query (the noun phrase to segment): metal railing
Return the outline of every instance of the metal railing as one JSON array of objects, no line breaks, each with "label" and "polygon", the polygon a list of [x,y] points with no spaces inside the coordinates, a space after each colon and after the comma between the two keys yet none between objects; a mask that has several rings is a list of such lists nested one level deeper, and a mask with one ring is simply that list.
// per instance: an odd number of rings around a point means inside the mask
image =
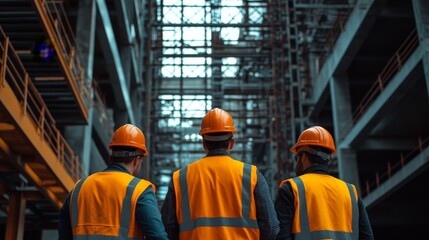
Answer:
[{"label": "metal railing", "polygon": [[353,119],[355,123],[360,119],[367,109],[379,94],[383,91],[385,87],[391,80],[396,73],[397,73],[404,63],[417,47],[419,43],[417,33],[415,28],[409,35],[396,52],[390,59],[375,81],[354,111],[353,115]]},{"label": "metal railing", "polygon": [[[84,83],[84,71],[82,67],[75,47],[76,45],[76,38],[67,16],[66,12],[63,6],[63,1],[55,0],[34,0],[35,4],[38,9],[40,16],[45,28],[48,33],[57,52],[60,62],[64,65],[67,76],[72,78],[71,86],[75,93],[79,95],[83,100],[84,105],[81,106],[87,115],[85,106],[88,107],[92,99],[90,85]],[[80,103],[82,100],[77,99]]]},{"label": "metal railing", "polygon": [[325,35],[326,43],[324,47],[325,49],[322,56],[319,60],[319,66],[323,66],[328,57],[332,54],[333,50],[338,39],[342,32],[344,32],[345,28],[344,27],[349,18],[351,13],[352,13],[353,8],[349,8],[351,9],[343,9],[342,13],[337,15],[332,27],[327,31]]},{"label": "metal railing", "polygon": [[[381,72],[378,75],[376,80],[358,105],[353,113],[353,120],[355,123],[359,120],[369,107],[381,93],[394,76],[401,68],[403,64],[417,48],[419,43],[416,29],[413,29],[408,36],[388,62]],[[365,191],[363,192],[363,196],[367,195],[372,191],[379,187],[381,183],[388,179],[397,171],[401,168],[426,146],[429,146],[429,137],[425,138],[426,139],[418,138],[419,146],[414,149],[405,155],[401,155],[398,160],[394,165],[389,161],[387,165],[387,171],[379,175],[378,171],[375,175],[375,180],[371,182],[366,180]]]},{"label": "metal railing", "polygon": [[382,183],[386,181],[396,172],[403,167],[409,162],[410,162],[412,158],[422,152],[425,148],[429,146],[429,136],[423,139],[419,136],[418,141],[419,145],[406,154],[401,154],[396,162],[392,164],[390,161],[387,164],[385,173],[379,174],[378,171],[375,175],[375,180],[371,181],[365,181],[365,189],[363,192],[362,196],[365,196],[379,187]]},{"label": "metal railing", "polygon": [[55,125],[55,121],[44,102],[40,94],[31,80],[16,52],[0,25],[0,49],[1,63],[0,74],[0,87],[4,87],[7,83],[14,93],[17,99],[21,103],[23,113],[33,121],[37,132],[56,154],[58,159],[65,169],[75,181],[81,178],[83,171],[82,166],[80,165],[78,157],[73,151]]}]

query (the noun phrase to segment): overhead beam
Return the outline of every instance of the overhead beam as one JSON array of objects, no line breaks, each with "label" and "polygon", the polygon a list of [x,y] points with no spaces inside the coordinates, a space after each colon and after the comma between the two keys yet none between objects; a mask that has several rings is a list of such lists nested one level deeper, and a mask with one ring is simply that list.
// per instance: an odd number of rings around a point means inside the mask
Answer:
[{"label": "overhead beam", "polygon": [[133,108],[131,105],[131,100],[129,95],[130,91],[125,75],[118,48],[112,29],[113,29],[108,11],[105,0],[97,0],[97,5],[98,15],[97,21],[99,21],[102,27],[97,29],[99,29],[100,39],[102,42],[103,50],[108,64],[107,69],[110,73],[113,81],[113,90],[115,91],[116,101],[119,107],[123,106],[127,111],[130,123],[136,124],[136,122]]}]

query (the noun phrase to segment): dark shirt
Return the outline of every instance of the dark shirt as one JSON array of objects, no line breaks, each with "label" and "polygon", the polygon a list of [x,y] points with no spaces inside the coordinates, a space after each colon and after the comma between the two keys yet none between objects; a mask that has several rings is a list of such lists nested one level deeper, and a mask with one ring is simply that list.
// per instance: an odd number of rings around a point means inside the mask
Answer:
[{"label": "dark shirt", "polygon": [[[256,209],[257,220],[260,233],[260,240],[270,240],[275,239],[279,229],[279,225],[274,208],[273,202],[271,198],[268,186],[264,176],[257,169],[257,183],[255,187],[254,194]],[[176,216],[176,199],[174,186],[171,182],[165,199],[161,209],[162,219],[170,240],[179,240],[179,225]],[[208,154],[207,156],[221,156],[230,155],[225,151],[216,151]]]},{"label": "dark shirt", "polygon": [[[294,219],[294,215],[295,211],[294,206],[294,197],[290,183],[288,181],[278,189],[278,193],[275,202],[275,207],[280,223],[280,230],[277,237],[278,240],[293,240],[294,236],[292,233],[292,227]],[[359,240],[372,240],[374,239],[372,230],[368,216],[364,205],[362,200],[360,196],[358,197],[359,219]],[[329,174],[328,167],[321,165],[313,165],[305,170],[302,174],[310,173]]]},{"label": "dark shirt", "polygon": [[[167,235],[163,226],[160,213],[158,207],[154,191],[150,186],[139,196],[136,207],[136,220],[142,232],[145,233],[146,239],[161,240],[168,240]],[[60,240],[69,240],[73,239],[72,230],[70,220],[69,201],[70,203],[70,193],[69,193],[60,211],[59,216],[59,220],[58,231]],[[113,171],[124,172],[129,173],[127,169],[119,164],[113,164],[105,169],[104,171]]]}]

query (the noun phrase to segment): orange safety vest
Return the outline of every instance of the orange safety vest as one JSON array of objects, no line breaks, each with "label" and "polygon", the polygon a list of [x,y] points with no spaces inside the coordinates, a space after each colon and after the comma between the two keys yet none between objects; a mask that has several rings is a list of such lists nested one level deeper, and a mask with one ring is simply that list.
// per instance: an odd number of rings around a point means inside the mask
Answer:
[{"label": "orange safety vest", "polygon": [[246,239],[259,239],[260,234],[256,217],[256,211],[255,202],[253,194],[257,181],[257,170],[255,166],[235,160],[228,156],[209,156],[190,164],[186,167],[173,173],[173,180],[176,198],[176,215],[180,231],[179,235],[181,239],[191,240],[196,239],[204,239],[208,240],[213,239],[233,240]]},{"label": "orange safety vest", "polygon": [[137,178],[127,173],[110,171],[112,172],[101,172],[95,173],[77,182],[70,199],[70,213],[73,235],[73,239],[86,239],[90,240],[107,239],[142,239],[143,235],[135,219],[136,204],[140,195],[150,186],[155,190],[154,185],[148,181]]},{"label": "orange safety vest", "polygon": [[281,182],[280,187],[286,182],[290,182],[294,196],[294,203],[295,211],[292,232],[295,236],[295,239],[358,239],[359,230],[358,229],[358,222],[359,216],[357,203],[358,199],[357,191],[354,185],[345,182],[332,176],[324,174],[309,173],[294,178],[285,180]]}]

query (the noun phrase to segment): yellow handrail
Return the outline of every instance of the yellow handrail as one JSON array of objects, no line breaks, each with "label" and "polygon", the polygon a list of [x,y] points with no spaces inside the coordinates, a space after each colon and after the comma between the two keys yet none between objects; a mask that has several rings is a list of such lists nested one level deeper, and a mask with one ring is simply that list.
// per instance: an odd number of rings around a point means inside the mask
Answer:
[{"label": "yellow handrail", "polygon": [[22,103],[23,111],[27,116],[31,118],[37,128],[40,135],[48,144],[58,157],[59,161],[63,165],[65,169],[75,181],[81,178],[84,173],[77,157],[62,135],[56,127],[54,119],[50,113],[37,89],[34,85],[24,67],[16,52],[0,25],[0,56],[3,56],[0,62],[3,76],[0,78],[8,84],[17,98]]},{"label": "yellow handrail", "polygon": [[35,5],[37,8],[43,24],[48,34],[51,39],[60,62],[63,66],[66,76],[69,80],[69,84],[76,95],[81,96],[76,99],[81,108],[83,115],[87,118],[87,109],[92,102],[90,85],[83,83],[84,79],[84,71],[75,48],[76,44],[76,40],[73,29],[70,24],[65,10],[63,6],[63,1],[53,0],[34,0]]}]

